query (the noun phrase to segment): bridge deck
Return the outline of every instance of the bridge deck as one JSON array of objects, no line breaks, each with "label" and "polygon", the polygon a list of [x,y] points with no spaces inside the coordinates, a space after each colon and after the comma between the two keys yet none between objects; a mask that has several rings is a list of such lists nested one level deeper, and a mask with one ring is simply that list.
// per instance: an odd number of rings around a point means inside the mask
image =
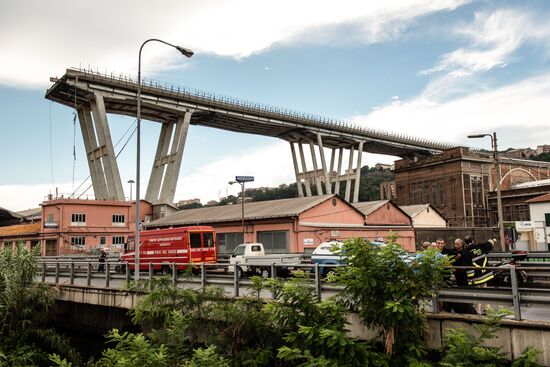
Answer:
[{"label": "bridge deck", "polygon": [[[367,152],[404,157],[422,156],[437,153],[450,147],[445,144],[422,140],[410,137],[363,128],[344,122],[263,105],[250,102],[189,89],[169,87],[145,82],[142,86],[142,118],[158,122],[175,121],[187,108],[195,111],[191,119],[191,124],[244,133],[275,137],[291,142],[308,141],[316,142],[316,134],[322,134],[324,146],[328,148],[348,147],[360,140],[364,141],[363,150]],[[95,92],[103,95],[107,113],[133,116],[137,116],[137,82],[127,78],[119,78],[83,70],[69,69],[60,79],[52,79],[55,83],[46,91],[46,98],[71,107],[93,100]]]}]

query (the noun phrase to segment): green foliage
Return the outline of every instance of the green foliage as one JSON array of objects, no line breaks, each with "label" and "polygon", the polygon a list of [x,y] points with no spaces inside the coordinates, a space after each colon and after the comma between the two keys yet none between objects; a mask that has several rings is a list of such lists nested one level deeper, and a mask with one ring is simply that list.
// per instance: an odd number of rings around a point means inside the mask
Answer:
[{"label": "green foliage", "polygon": [[550,153],[542,153],[536,156],[531,157],[530,159],[538,161],[541,161],[550,162]]},{"label": "green foliage", "polygon": [[207,348],[199,348],[194,350],[192,358],[187,362],[185,363],[184,367],[210,367],[214,366],[219,367],[229,367],[229,364],[225,358],[217,353],[215,346],[211,346]]},{"label": "green foliage", "polygon": [[511,367],[542,367],[542,364],[537,363],[537,359],[541,352],[533,347],[527,347],[525,351],[512,363]]},{"label": "green foliage", "polygon": [[432,296],[433,290],[440,285],[444,271],[443,266],[448,264],[446,258],[439,255],[435,250],[425,252],[419,260],[411,259],[410,255],[392,240],[386,246],[378,246],[360,239],[345,241],[341,250],[347,257],[349,266],[337,268],[333,278],[344,286],[344,291],[338,296],[339,302],[348,309],[358,313],[364,323],[368,326],[380,329],[385,345],[385,349],[388,354],[393,354],[394,348],[401,356],[406,356],[410,345],[416,345],[416,349],[420,348],[423,339],[425,320],[422,304],[423,300]]},{"label": "green foliage", "polygon": [[44,284],[34,282],[37,272],[35,264],[35,257],[40,253],[38,248],[31,251],[25,249],[21,243],[15,250],[8,249],[0,251],[0,366],[27,366],[42,365],[48,362],[48,353],[57,352],[68,358],[72,363],[79,363],[79,355],[70,345],[68,339],[53,330],[44,327],[47,312],[54,302],[51,288]]},{"label": "green foliage", "polygon": [[167,353],[165,345],[153,346],[147,338],[142,333],[136,334],[126,332],[120,333],[117,329],[113,329],[107,336],[109,343],[115,344],[114,348],[109,348],[102,353],[102,357],[96,362],[95,366],[100,367],[132,367],[136,366],[151,367],[157,367],[168,366],[167,361]]},{"label": "green foliage", "polygon": [[496,333],[500,325],[500,321],[511,312],[502,309],[498,311],[489,310],[488,317],[484,323],[480,324],[474,324],[475,334],[468,333],[464,328],[451,329],[445,334],[442,349],[442,359],[440,365],[449,367],[453,366],[462,367],[479,366],[496,367],[509,365],[509,362],[505,359],[505,355],[499,348],[495,347],[485,346],[483,342],[496,337]]}]

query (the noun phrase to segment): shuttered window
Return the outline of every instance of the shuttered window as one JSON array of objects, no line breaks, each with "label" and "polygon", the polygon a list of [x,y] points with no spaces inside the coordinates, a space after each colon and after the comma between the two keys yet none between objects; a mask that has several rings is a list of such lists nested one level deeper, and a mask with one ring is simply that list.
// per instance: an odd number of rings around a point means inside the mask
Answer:
[{"label": "shuttered window", "polygon": [[257,232],[257,242],[263,243],[266,253],[284,253],[289,252],[290,248],[289,239],[289,231],[267,231],[263,232]]}]

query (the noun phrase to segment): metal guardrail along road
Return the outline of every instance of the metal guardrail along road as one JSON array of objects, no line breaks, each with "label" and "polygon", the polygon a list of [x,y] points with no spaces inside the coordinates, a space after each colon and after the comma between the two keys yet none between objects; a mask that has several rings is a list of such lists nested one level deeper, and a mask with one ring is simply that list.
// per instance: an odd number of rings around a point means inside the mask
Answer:
[{"label": "metal guardrail along road", "polygon": [[[499,277],[506,281],[496,287],[479,288],[447,287],[439,289],[431,303],[434,312],[438,312],[440,302],[467,303],[480,303],[506,306],[513,308],[515,319],[522,320],[522,310],[529,307],[538,306],[548,310],[548,318],[550,318],[550,288],[547,281],[550,277],[550,264],[546,266],[490,267],[485,268],[499,273]],[[130,269],[117,261],[109,261],[102,263],[95,261],[39,258],[37,262],[39,280],[45,283],[78,285],[88,287],[103,287],[117,289],[122,289],[133,279]],[[164,267],[162,274],[153,270],[153,265],[162,265],[150,263],[148,271],[142,273],[142,277],[149,280],[161,275],[170,277],[174,286],[202,288],[211,285],[221,286],[238,298],[252,283],[246,276],[241,278],[233,271],[234,265],[224,264],[171,263],[169,267]],[[342,286],[330,282],[322,275],[336,265],[303,264],[291,266],[295,269],[303,269],[309,276],[312,288],[316,291],[319,300],[335,295],[342,290]],[[273,278],[287,265],[272,264],[266,275]],[[182,266],[194,267],[194,274],[181,274],[177,269]],[[262,294],[263,297],[273,297],[273,294]],[[103,264],[105,271],[98,271]],[[526,283],[524,279],[526,275],[530,281]],[[467,270],[473,267],[462,267]],[[123,270],[118,272],[114,269]]]}]

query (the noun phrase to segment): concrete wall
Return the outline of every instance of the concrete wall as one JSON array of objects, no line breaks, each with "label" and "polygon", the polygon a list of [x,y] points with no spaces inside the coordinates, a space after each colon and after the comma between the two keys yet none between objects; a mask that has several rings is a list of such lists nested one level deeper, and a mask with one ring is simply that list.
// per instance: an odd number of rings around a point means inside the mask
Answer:
[{"label": "concrete wall", "polygon": [[[342,224],[348,224],[363,225],[365,221],[363,214],[347,203],[338,197],[334,197],[330,200],[326,200],[320,204],[305,211],[299,215],[299,222],[305,222],[322,223],[331,224],[335,223]],[[391,222],[383,222],[389,224]]]},{"label": "concrete wall", "polygon": [[[500,347],[509,359],[515,359],[529,346],[533,347],[542,352],[539,356],[538,362],[545,366],[550,366],[550,322],[538,321],[527,321],[503,320],[500,329],[497,333],[497,338],[493,339],[487,341],[486,345]],[[482,317],[470,315],[462,315],[443,313],[438,314],[428,314],[427,344],[430,349],[436,349],[441,347],[443,338],[447,330],[461,327],[475,335],[479,335],[478,331],[471,325],[482,322]],[[366,327],[362,325],[358,316],[354,314],[348,317],[349,322],[348,329],[351,336],[363,339],[370,339],[377,336],[377,331]]]},{"label": "concrete wall", "polygon": [[434,210],[429,207],[422,211],[417,215],[413,219],[413,228],[425,228],[442,227],[446,227],[446,223],[445,219]]},{"label": "concrete wall", "polygon": [[537,251],[546,251],[550,250],[550,226],[546,226],[545,218],[545,214],[550,214],[550,202],[539,202],[535,203],[529,203],[530,215],[531,221],[542,223],[545,228],[545,232],[546,238],[537,239]]},{"label": "concrete wall", "polygon": [[387,226],[395,225],[400,226],[404,225],[408,226],[412,226],[412,222],[409,216],[401,210],[394,204],[390,202],[388,202],[366,216],[365,224],[370,225],[389,225]]},{"label": "concrete wall", "polygon": [[[99,328],[107,326],[112,327],[121,326],[127,323],[124,310],[134,307],[144,295],[139,293],[100,288],[88,288],[66,285],[54,287],[57,291],[55,297],[57,303],[75,303],[80,306],[64,306],[68,309],[66,313],[69,321],[79,323],[84,327]],[[488,341],[488,345],[502,347],[503,352],[511,359],[516,358],[530,345],[542,352],[539,358],[539,363],[550,367],[550,321],[529,321],[503,320],[501,328],[496,339]],[[435,349],[440,347],[446,331],[452,328],[463,327],[470,332],[476,332],[472,325],[484,321],[480,316],[442,313],[438,314],[428,314],[427,342],[429,348]],[[350,336],[367,340],[377,336],[377,330],[370,329],[364,326],[356,314],[351,314],[347,316],[349,322],[348,329]],[[87,310],[88,316],[79,316],[79,311]],[[97,317],[105,318],[98,322]]]}]

